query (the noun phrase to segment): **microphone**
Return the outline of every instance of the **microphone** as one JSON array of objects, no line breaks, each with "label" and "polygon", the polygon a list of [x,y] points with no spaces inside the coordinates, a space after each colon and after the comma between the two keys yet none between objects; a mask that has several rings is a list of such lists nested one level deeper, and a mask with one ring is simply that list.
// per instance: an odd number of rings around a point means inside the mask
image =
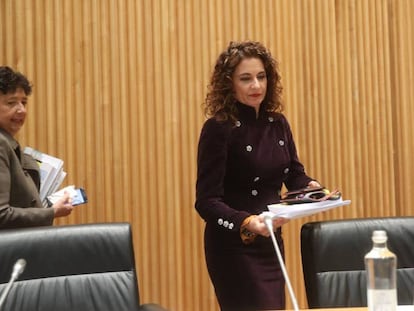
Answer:
[{"label": "microphone", "polygon": [[21,274],[24,270],[26,265],[26,260],[24,259],[18,259],[16,263],[14,264],[13,269],[10,280],[9,281],[7,285],[0,298],[0,311],[8,294],[11,288],[11,287],[15,281]]},{"label": "microphone", "polygon": [[26,265],[26,260],[21,258],[22,259],[17,260],[13,268],[12,277],[10,277],[14,280],[16,280],[21,274],[24,270]]},{"label": "microphone", "polygon": [[270,234],[279,262],[285,281],[290,295],[293,306],[295,311],[299,311],[298,303],[292,288],[289,277],[287,273],[285,265],[273,230],[273,218],[278,218],[272,214],[274,213],[268,212],[264,212],[262,213],[264,220],[264,222]]}]

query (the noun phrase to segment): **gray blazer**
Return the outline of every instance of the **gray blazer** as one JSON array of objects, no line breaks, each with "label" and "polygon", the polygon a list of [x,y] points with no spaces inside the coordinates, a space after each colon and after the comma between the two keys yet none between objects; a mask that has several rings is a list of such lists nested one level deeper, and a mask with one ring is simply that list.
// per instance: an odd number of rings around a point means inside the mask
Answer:
[{"label": "gray blazer", "polygon": [[0,229],[52,225],[54,217],[54,210],[50,208],[43,208],[39,195],[40,177],[37,162],[30,156],[23,154],[18,143],[12,136],[2,129],[0,129]]}]

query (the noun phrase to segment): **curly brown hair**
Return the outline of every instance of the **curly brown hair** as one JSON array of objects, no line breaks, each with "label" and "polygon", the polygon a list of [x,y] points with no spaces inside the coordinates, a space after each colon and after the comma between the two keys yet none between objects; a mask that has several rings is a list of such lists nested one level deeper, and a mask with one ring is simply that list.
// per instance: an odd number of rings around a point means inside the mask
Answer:
[{"label": "curly brown hair", "polygon": [[260,42],[250,41],[235,42],[233,41],[228,45],[227,49],[220,54],[216,62],[208,87],[208,92],[204,104],[204,112],[207,117],[215,117],[221,120],[237,120],[235,104],[237,100],[234,96],[233,87],[232,76],[236,68],[243,59],[250,58],[259,58],[263,63],[267,77],[267,90],[266,95],[262,104],[265,111],[270,112],[283,112],[283,107],[281,97],[282,89],[281,82],[281,77],[278,71],[278,65],[276,60],[272,57],[270,52]]}]

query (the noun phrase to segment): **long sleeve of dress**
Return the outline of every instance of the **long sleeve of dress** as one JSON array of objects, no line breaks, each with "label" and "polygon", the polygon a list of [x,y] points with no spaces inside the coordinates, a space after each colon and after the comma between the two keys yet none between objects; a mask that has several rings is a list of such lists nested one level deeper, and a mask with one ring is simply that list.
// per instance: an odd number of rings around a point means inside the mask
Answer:
[{"label": "long sleeve of dress", "polygon": [[232,208],[223,201],[224,195],[224,181],[226,169],[229,145],[229,141],[231,133],[231,125],[227,122],[219,122],[211,118],[205,123],[200,135],[197,162],[198,165],[196,191],[196,202],[195,207],[202,218],[207,222],[216,222],[222,219],[227,220],[231,226],[233,230],[239,230],[241,224],[244,219],[250,215],[248,212],[237,210]]},{"label": "long sleeve of dress", "polygon": [[284,125],[286,128],[286,132],[285,130],[287,136],[286,141],[289,142],[288,145],[289,152],[291,156],[291,161],[289,173],[286,180],[284,182],[288,190],[294,190],[306,187],[308,183],[313,179],[306,175],[303,164],[299,161],[296,147],[291,130],[290,126],[285,118],[284,120]]}]

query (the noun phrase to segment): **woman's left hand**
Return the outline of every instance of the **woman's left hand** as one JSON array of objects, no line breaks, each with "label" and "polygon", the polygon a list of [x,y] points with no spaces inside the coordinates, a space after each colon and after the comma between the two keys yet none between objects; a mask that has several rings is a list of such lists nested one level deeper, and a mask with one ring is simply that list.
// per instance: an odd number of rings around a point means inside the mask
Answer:
[{"label": "woman's left hand", "polygon": [[307,186],[310,188],[318,188],[322,186],[319,184],[320,183],[314,180],[313,180],[309,182]]}]

